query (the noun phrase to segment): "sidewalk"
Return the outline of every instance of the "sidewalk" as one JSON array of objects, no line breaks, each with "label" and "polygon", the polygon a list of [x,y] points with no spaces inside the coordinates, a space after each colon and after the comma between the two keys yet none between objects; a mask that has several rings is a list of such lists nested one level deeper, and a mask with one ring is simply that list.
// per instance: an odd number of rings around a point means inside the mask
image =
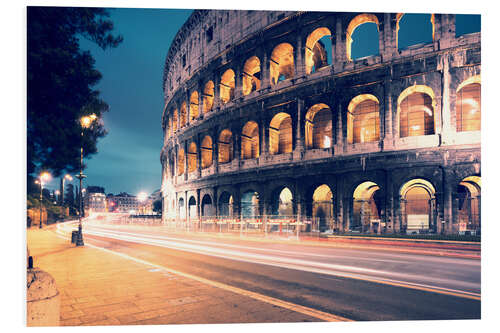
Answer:
[{"label": "sidewalk", "polygon": [[53,276],[61,296],[61,326],[96,325],[204,324],[215,323],[255,323],[321,321],[317,318],[222,289],[178,275],[89,246],[77,247],[68,240],[58,237],[51,228],[41,229],[33,228],[27,230],[27,240],[30,253],[34,261],[34,266],[40,268]]}]

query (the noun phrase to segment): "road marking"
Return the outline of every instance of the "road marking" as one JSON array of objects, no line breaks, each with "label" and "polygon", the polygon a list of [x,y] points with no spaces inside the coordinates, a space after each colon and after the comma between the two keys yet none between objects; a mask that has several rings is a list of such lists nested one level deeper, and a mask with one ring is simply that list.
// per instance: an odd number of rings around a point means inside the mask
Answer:
[{"label": "road marking", "polygon": [[[354,320],[324,312],[318,310],[282,300],[239,288],[186,273],[182,272],[156,264],[121,253],[117,252],[94,245],[87,242],[86,245],[136,262],[151,266],[157,269],[160,269],[169,273],[174,274],[225,290],[244,296],[277,306],[323,320],[329,322],[349,322]],[[68,240],[70,239],[57,230],[57,236]]]}]

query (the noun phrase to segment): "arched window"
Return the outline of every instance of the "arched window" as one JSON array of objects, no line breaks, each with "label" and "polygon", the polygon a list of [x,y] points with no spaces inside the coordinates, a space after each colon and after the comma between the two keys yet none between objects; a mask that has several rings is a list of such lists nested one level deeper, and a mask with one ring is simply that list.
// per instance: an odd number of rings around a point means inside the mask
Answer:
[{"label": "arched window", "polygon": [[259,158],[259,128],[257,123],[253,121],[248,121],[243,128],[241,138],[241,157],[243,160],[248,159]]},{"label": "arched window", "polygon": [[173,133],[175,133],[178,129],[178,111],[179,110],[175,109],[172,114],[173,124]]},{"label": "arched window", "polygon": [[481,220],[481,176],[470,176],[463,179],[459,184],[457,190],[457,198],[456,198],[458,213],[458,222],[464,226],[467,231],[476,233],[480,232]]},{"label": "arched window", "polygon": [[332,114],[328,105],[321,103],[312,106],[307,112],[305,118],[305,141],[307,149],[330,148],[332,145]]},{"label": "arched window", "polygon": [[231,162],[233,158],[233,144],[232,133],[229,129],[225,129],[220,133],[218,143],[218,160],[220,164]]},{"label": "arched window", "polygon": [[413,86],[407,89],[398,97],[398,108],[400,132],[400,137],[418,136],[425,135],[431,135],[435,133],[434,102],[434,95],[431,89],[426,86]]},{"label": "arched window", "polygon": [[229,69],[224,72],[224,73],[221,78],[220,87],[220,98],[221,100],[224,104],[229,102],[230,101],[234,98],[235,80],[235,74],[233,70]]},{"label": "arched window", "polygon": [[457,93],[456,110],[456,128],[457,132],[470,131],[479,131],[481,128],[481,86],[478,79],[460,87]]},{"label": "arched window", "polygon": [[247,95],[254,91],[260,89],[261,83],[261,74],[260,61],[258,57],[254,56],[246,60],[243,70],[243,85],[242,89],[243,95]]},{"label": "arched window", "polygon": [[285,216],[293,216],[293,195],[291,191],[288,187],[284,187],[280,192],[273,192],[272,211],[271,213],[274,215]]},{"label": "arched window", "polygon": [[168,136],[171,137],[172,137],[173,133],[173,124],[172,117],[169,117],[169,121]]},{"label": "arched window", "polygon": [[293,147],[292,140],[292,120],[290,115],[286,113],[280,112],[274,116],[270,123],[269,130],[269,153],[273,155],[276,154],[288,153],[292,151]]},{"label": "arched window", "polygon": [[192,218],[196,218],[198,215],[197,209],[196,200],[194,196],[191,196],[188,203],[188,207],[189,217]]},{"label": "arched window", "polygon": [[360,14],[352,19],[348,26],[346,34],[346,47],[347,57],[349,60],[353,60],[367,56],[379,54],[379,36],[378,32],[379,22],[377,16],[370,14]]},{"label": "arched window", "polygon": [[306,74],[309,74],[329,65],[332,63],[332,48],[331,33],[329,29],[325,27],[321,27],[316,29],[307,37],[305,51],[305,56]]},{"label": "arched window", "polygon": [[214,85],[213,81],[208,81],[205,85],[203,92],[203,113],[207,113],[211,111],[213,107],[214,97]]},{"label": "arched window", "polygon": [[225,191],[220,195],[218,202],[219,208],[219,216],[232,216],[233,214],[233,198],[232,196],[229,192]]},{"label": "arched window", "polygon": [[178,159],[177,163],[178,169],[178,175],[182,175],[184,174],[185,164],[185,154],[184,149],[180,148],[178,152]]},{"label": "arched window", "polygon": [[332,226],[333,212],[333,197],[332,192],[329,186],[324,184],[317,187],[313,193],[312,198],[312,216],[315,221],[314,221],[320,231],[323,231],[327,229]]},{"label": "arched window", "polygon": [[183,102],[180,109],[180,126],[181,128],[185,126],[186,126],[187,112],[186,102]]},{"label": "arched window", "polygon": [[183,220],[186,218],[184,202],[184,198],[181,198],[180,197],[178,207],[179,217],[182,221]]},{"label": "arched window", "polygon": [[258,192],[251,190],[249,190],[242,195],[241,200],[241,214],[243,218],[252,218],[258,216],[259,216],[259,196]]},{"label": "arched window", "polygon": [[370,230],[372,226],[372,220],[379,220],[381,212],[383,200],[379,186],[375,182],[367,181],[359,185],[358,185],[353,194],[353,218],[350,224],[350,229],[362,232],[369,232],[374,230]]},{"label": "arched window", "polygon": [[293,49],[292,45],[286,43],[282,43],[275,47],[272,53],[270,60],[270,81],[271,85],[274,85],[281,81],[289,79],[294,76],[294,62]]},{"label": "arched window", "polygon": [[213,152],[212,141],[211,137],[207,135],[203,139],[201,145],[201,164],[202,170],[211,166],[213,162],[212,153]]},{"label": "arched window", "polygon": [[215,213],[214,208],[212,204],[212,200],[210,196],[211,195],[205,194],[202,199],[201,211],[201,215],[204,216],[215,216]]},{"label": "arched window", "polygon": [[396,29],[397,33],[398,49],[401,50],[409,47],[413,45],[433,43],[435,30],[434,21],[434,14],[397,14],[397,24]]},{"label": "arched window", "polygon": [[197,168],[197,145],[193,142],[191,142],[188,149],[188,173],[194,172]]},{"label": "arched window", "polygon": [[347,125],[348,130],[347,137],[349,143],[360,143],[378,141],[380,136],[379,130],[380,126],[379,111],[379,104],[378,100],[375,96],[368,94],[356,96],[348,106]]},{"label": "arched window", "polygon": [[435,203],[434,199],[435,195],[435,188],[429,181],[422,179],[412,179],[403,185],[400,191],[401,201],[401,208],[403,221],[403,228],[410,232],[418,230],[427,230],[435,227],[434,222],[434,209]]},{"label": "arched window", "polygon": [[193,91],[190,97],[190,103],[189,112],[190,116],[189,119],[192,120],[197,119],[199,115],[198,106],[198,93],[197,91]]}]

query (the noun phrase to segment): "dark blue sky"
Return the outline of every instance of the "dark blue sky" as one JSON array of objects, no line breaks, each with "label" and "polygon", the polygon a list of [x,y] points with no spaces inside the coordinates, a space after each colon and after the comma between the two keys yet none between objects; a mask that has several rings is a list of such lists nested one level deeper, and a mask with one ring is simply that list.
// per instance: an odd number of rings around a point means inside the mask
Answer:
[{"label": "dark blue sky", "polygon": [[[125,41],[117,48],[104,51],[85,40],[81,41],[82,49],[89,49],[96,60],[96,68],[103,74],[103,78],[96,88],[101,91],[102,98],[110,105],[110,111],[104,115],[104,123],[109,134],[98,142],[98,153],[86,161],[88,166],[85,172],[88,176],[84,186],[90,185],[103,186],[107,193],[127,192],[134,195],[142,191],[149,193],[161,187],[161,174],[160,153],[163,142],[161,119],[163,104],[162,79],[164,62],[169,46],[177,31],[189,16],[192,10],[167,9],[111,9],[110,14],[115,26],[115,32],[123,35]],[[429,42],[432,38],[430,23],[430,15],[404,15],[400,27],[400,41],[401,49],[416,43]],[[364,24],[357,28],[353,34],[352,55],[354,59],[378,53],[377,31],[374,24]],[[480,30],[479,15],[461,15],[457,20],[457,35]],[[46,186],[51,189],[56,189],[58,183],[56,179]],[[408,25],[405,29],[405,20]]]}]

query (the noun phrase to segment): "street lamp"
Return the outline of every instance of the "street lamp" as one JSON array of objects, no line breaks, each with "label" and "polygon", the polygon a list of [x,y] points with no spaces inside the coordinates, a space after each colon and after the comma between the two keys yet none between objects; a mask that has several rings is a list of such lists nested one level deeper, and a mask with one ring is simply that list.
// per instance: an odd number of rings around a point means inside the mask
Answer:
[{"label": "street lamp", "polygon": [[81,133],[80,166],[80,173],[76,176],[79,180],[79,185],[80,183],[79,190],[79,222],[77,238],[76,242],[76,246],[84,246],[82,231],[82,221],[83,207],[82,184],[82,180],[86,177],[83,173],[83,141],[84,129],[89,128],[93,121],[97,119],[97,116],[94,114],[80,118],[81,129]]},{"label": "street lamp", "polygon": [[73,178],[71,175],[67,174],[65,176],[61,178],[61,196],[60,198],[61,202],[61,206],[64,206],[64,193],[65,189],[64,184],[66,179],[72,182]]},{"label": "street lamp", "polygon": [[40,215],[39,222],[39,227],[41,230],[42,226],[42,208],[43,202],[42,204],[43,196],[43,182],[46,181],[50,180],[51,176],[50,173],[46,172],[42,172],[39,176],[35,182],[36,183],[40,185],[40,207],[39,205],[40,212],[39,217]]}]

